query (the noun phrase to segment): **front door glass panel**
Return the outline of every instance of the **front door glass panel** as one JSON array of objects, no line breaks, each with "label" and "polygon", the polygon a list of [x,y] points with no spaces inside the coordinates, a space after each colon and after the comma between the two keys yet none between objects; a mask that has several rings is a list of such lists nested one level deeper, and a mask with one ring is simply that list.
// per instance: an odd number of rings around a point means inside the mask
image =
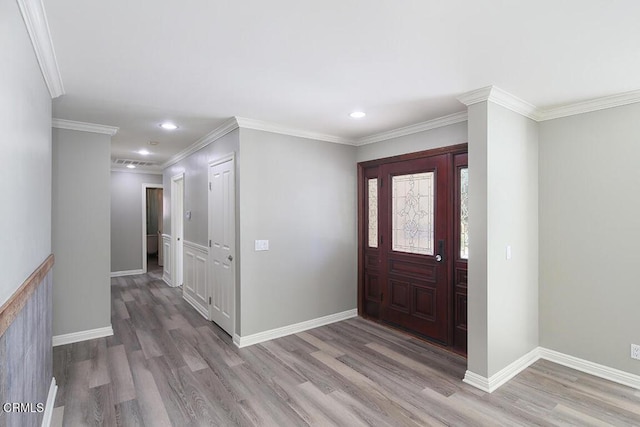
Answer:
[{"label": "front door glass panel", "polygon": [[378,248],[378,182],[377,178],[368,179],[368,246],[372,248]]},{"label": "front door glass panel", "polygon": [[435,177],[433,171],[413,174],[392,176],[392,251],[426,255],[434,255],[434,185]]}]

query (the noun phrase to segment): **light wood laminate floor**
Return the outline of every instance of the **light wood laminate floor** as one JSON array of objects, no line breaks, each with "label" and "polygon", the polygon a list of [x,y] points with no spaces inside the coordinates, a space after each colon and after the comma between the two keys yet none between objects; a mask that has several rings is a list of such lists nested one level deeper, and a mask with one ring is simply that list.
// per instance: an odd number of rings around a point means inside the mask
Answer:
[{"label": "light wood laminate floor", "polygon": [[238,350],[225,333],[204,319],[181,298],[180,290],[167,287],[160,279],[159,271],[144,275],[112,279],[112,320],[115,336],[56,347],[54,351],[54,374],[59,386],[53,419],[66,426],[104,425],[109,426],[254,426],[336,425],[341,426],[409,426],[624,425],[640,425],[640,392],[545,361],[539,361],[491,395],[462,383],[466,362],[463,358],[401,333],[359,318],[349,320]]}]

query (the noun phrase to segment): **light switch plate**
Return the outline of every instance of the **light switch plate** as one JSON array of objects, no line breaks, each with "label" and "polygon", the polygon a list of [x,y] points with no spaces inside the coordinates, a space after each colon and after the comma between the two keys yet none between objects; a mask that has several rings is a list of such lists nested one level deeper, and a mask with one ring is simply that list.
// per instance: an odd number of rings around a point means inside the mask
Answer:
[{"label": "light switch plate", "polygon": [[255,240],[255,251],[268,251],[269,249],[269,240]]}]

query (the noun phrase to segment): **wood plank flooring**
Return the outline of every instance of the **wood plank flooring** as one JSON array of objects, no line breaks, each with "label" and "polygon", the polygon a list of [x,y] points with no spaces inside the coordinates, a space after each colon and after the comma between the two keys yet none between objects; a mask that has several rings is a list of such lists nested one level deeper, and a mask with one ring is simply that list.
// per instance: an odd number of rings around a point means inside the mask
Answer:
[{"label": "wood plank flooring", "polygon": [[494,393],[489,395],[461,382],[467,364],[463,358],[401,333],[358,318],[334,324],[238,350],[222,330],[204,319],[181,298],[180,290],[167,287],[160,279],[159,271],[143,275],[112,279],[112,320],[115,336],[56,347],[54,351],[54,375],[59,386],[54,420],[66,426],[304,426],[451,426],[640,425],[640,392],[545,361],[539,361]]}]

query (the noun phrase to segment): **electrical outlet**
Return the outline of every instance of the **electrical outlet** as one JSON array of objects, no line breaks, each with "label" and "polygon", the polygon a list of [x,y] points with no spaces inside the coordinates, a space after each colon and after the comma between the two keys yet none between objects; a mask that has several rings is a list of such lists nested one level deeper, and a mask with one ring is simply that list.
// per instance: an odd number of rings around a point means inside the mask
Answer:
[{"label": "electrical outlet", "polygon": [[631,344],[631,358],[640,360],[640,345],[635,344]]}]

